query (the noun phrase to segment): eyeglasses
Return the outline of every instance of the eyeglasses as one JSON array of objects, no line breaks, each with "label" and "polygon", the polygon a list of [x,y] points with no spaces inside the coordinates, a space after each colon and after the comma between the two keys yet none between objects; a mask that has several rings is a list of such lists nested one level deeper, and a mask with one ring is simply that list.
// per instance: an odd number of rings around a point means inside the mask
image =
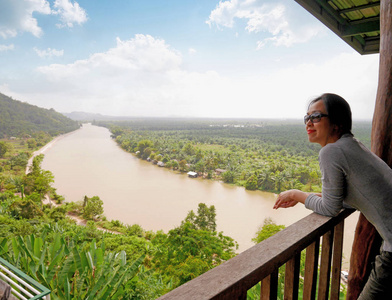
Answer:
[{"label": "eyeglasses", "polygon": [[316,112],[309,115],[305,115],[304,118],[304,123],[306,124],[309,120],[313,123],[317,123],[320,122],[322,117],[326,117],[328,116],[327,114],[323,114],[319,112]]}]

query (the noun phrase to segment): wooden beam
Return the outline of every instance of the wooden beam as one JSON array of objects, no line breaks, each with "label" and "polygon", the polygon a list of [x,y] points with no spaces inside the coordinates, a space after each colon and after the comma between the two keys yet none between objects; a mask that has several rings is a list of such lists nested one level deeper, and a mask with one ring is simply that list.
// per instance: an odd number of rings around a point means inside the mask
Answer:
[{"label": "wooden beam", "polygon": [[379,1],[374,3],[369,3],[364,5],[354,6],[350,8],[344,9],[339,10],[339,13],[342,14],[343,14],[355,11],[359,11],[361,10],[370,8],[375,7],[379,7],[380,5]]},{"label": "wooden beam", "polygon": [[378,23],[378,27],[377,25],[378,31],[379,31],[380,26],[379,28],[380,17],[378,16],[373,16],[375,17],[371,17],[359,19],[350,21],[350,25],[357,25],[367,23]]},{"label": "wooden beam", "polygon": [[344,37],[365,34],[372,32],[377,32],[381,29],[380,28],[379,20],[372,20],[374,21],[369,21],[364,23],[354,24],[349,25],[341,26],[341,35]]}]

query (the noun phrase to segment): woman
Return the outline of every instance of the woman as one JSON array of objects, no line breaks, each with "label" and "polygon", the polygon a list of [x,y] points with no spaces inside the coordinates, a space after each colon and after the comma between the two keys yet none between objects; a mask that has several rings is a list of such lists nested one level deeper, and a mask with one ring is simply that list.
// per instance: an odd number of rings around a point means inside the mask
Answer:
[{"label": "woman", "polygon": [[328,216],[336,216],[343,207],[351,207],[359,210],[375,227],[383,239],[383,245],[380,255],[376,259],[373,269],[359,299],[392,299],[392,169],[383,161],[354,138],[351,132],[352,119],[349,104],[341,97],[334,94],[324,94],[312,101],[309,105],[307,114],[304,118],[309,141],[313,143],[319,143],[322,147],[319,153],[319,163],[322,176],[322,194],[307,193],[297,190],[290,190],[280,193],[274,206],[275,209],[292,207],[299,202],[304,204],[306,208],[310,209],[317,213]]}]

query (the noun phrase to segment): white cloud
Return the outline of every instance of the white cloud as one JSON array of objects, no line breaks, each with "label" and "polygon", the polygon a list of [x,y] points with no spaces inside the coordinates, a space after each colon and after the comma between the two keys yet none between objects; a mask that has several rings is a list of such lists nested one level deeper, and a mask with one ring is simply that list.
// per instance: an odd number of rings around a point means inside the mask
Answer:
[{"label": "white cloud", "polygon": [[59,57],[59,56],[63,56],[64,52],[63,50],[59,50],[48,48],[45,50],[41,50],[37,48],[34,48],[34,50],[37,54],[39,57],[44,58],[56,56]]},{"label": "white cloud", "polygon": [[[257,43],[257,49],[260,49],[270,42],[277,46],[284,46],[288,47],[296,43],[303,43],[309,40],[316,35],[321,30],[321,26],[309,26],[306,24],[298,24],[298,22],[293,22],[292,21],[286,7],[282,4],[274,2],[272,3],[266,3],[266,1],[260,1],[252,0],[248,1],[235,0],[221,1],[211,13],[206,23],[211,26],[214,24],[219,28],[224,27],[233,28],[236,19],[242,19],[247,21],[245,30],[253,34],[263,33],[267,33],[272,37],[264,38]],[[295,23],[295,29],[293,29]]]},{"label": "white cloud", "polygon": [[7,45],[1,45],[0,43],[0,52],[5,51],[13,50],[14,49],[14,45],[13,44]]},{"label": "white cloud", "polygon": [[81,24],[87,21],[87,15],[84,9],[80,7],[77,2],[71,3],[70,0],[56,0],[54,3],[54,9],[52,10],[48,0],[2,0],[0,4],[0,36],[5,39],[15,37],[21,32],[27,32],[37,37],[41,37],[43,34],[43,30],[39,25],[37,19],[34,15],[38,14],[49,15],[51,14],[58,15],[62,23],[58,27],[73,27],[74,24]]},{"label": "white cloud", "polygon": [[213,70],[205,72],[189,72],[182,64],[182,56],[177,50],[173,49],[163,40],[140,34],[129,40],[117,40],[116,46],[102,53],[96,53],[85,59],[69,64],[53,64],[40,67],[38,71],[42,78],[32,83],[37,77],[18,85],[18,93],[12,92],[12,86],[8,90],[11,95],[21,100],[27,100],[36,105],[47,108],[54,107],[57,111],[66,112],[77,110],[113,115],[146,116],[186,116],[209,117],[302,118],[305,111],[308,100],[327,91],[339,94],[346,98],[352,106],[354,118],[370,118],[373,110],[377,83],[378,55],[362,56],[356,53],[342,54],[316,64],[296,65],[265,74],[261,71],[257,75],[232,78],[223,75]]},{"label": "white cloud", "polygon": [[197,50],[193,48],[189,48],[188,51],[189,54],[192,55],[196,54],[197,52]]},{"label": "white cloud", "polygon": [[45,0],[3,0],[1,4],[0,15],[0,35],[4,38],[14,37],[20,32],[28,32],[32,34],[37,37],[40,37],[43,33],[41,28],[38,25],[37,19],[33,17],[33,13],[46,14],[46,15],[51,13],[49,2]]},{"label": "white cloud", "polygon": [[80,25],[88,20],[87,19],[87,15],[86,11],[82,8],[80,6],[76,1],[72,4],[70,0],[57,0],[54,2],[54,6],[55,10],[53,12],[54,14],[58,14],[60,15],[60,19],[62,22],[62,24],[58,24],[59,27],[72,27],[76,23]]}]

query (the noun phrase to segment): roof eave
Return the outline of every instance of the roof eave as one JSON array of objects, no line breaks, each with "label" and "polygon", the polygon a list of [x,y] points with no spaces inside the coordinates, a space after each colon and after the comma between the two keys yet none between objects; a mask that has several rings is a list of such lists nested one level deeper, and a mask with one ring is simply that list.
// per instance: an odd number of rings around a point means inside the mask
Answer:
[{"label": "roof eave", "polygon": [[320,0],[294,0],[314,16],[337,35],[361,55],[379,53],[379,34],[374,36],[369,36],[363,39],[362,34],[379,32],[379,21],[375,20],[374,18],[366,24],[358,24],[354,26],[350,24],[335,10],[326,1]]}]

